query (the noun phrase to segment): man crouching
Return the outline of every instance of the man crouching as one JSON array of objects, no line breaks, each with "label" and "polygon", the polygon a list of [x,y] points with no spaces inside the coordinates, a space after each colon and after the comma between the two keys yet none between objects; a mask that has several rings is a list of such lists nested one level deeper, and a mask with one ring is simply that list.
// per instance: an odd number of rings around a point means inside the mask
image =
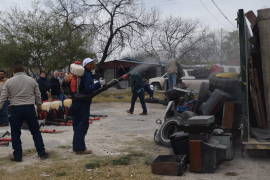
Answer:
[{"label": "man crouching", "polygon": [[14,75],[13,77],[7,80],[3,87],[0,98],[0,108],[1,110],[4,104],[8,99],[10,102],[10,115],[11,113],[10,122],[12,142],[12,146],[14,150],[13,154],[12,161],[21,162],[22,160],[22,149],[20,135],[21,137],[21,128],[24,121],[29,127],[29,129],[33,137],[34,143],[38,154],[41,159],[45,159],[49,156],[45,151],[43,140],[41,134],[39,130],[39,126],[35,109],[35,104],[37,105],[38,111],[41,109],[41,94],[38,85],[35,80],[27,75],[24,71],[25,71],[24,67],[21,62],[16,62],[13,67]]}]

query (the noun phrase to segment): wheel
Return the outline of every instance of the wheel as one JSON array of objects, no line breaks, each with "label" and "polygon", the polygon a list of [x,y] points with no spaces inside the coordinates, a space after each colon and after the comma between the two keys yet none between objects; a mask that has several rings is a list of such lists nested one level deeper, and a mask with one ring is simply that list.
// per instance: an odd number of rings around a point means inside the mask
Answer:
[{"label": "wheel", "polygon": [[168,147],[172,146],[171,145],[170,140],[170,136],[174,134],[174,133],[179,131],[179,124],[180,126],[179,120],[175,119],[170,119],[172,120],[165,121],[160,128],[159,132],[158,132],[160,136],[160,143],[165,146]]},{"label": "wheel", "polygon": [[155,82],[150,85],[154,85],[153,86],[154,91],[159,90],[161,90],[162,89],[160,83],[159,82]]}]

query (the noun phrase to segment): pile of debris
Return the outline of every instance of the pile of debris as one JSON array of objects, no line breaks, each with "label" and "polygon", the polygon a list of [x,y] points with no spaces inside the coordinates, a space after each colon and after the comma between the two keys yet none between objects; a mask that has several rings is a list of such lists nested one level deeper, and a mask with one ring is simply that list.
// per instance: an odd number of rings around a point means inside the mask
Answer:
[{"label": "pile of debris", "polygon": [[[171,101],[168,105],[165,116],[164,121],[158,120],[160,126],[155,133],[155,141],[160,144],[173,147],[175,155],[163,157],[158,157],[153,163],[152,167],[153,173],[168,175],[181,175],[189,163],[189,170],[193,172],[214,172],[222,161],[233,159],[234,149],[233,145],[234,137],[234,133],[240,130],[241,134],[242,150],[249,149],[270,149],[270,130],[269,126],[270,118],[270,97],[269,93],[270,83],[269,73],[270,65],[269,61],[270,55],[270,8],[258,10],[258,17],[251,11],[245,14],[243,9],[238,11],[238,20],[240,47],[241,63],[241,79],[237,74],[229,73],[213,75],[210,79],[209,83],[203,83],[196,101],[189,106],[184,106],[183,100],[187,98],[187,93],[181,90],[175,90],[167,93],[170,97]],[[245,17],[250,21],[253,36],[251,36],[246,22]],[[180,91],[181,97],[177,96],[175,91]]]},{"label": "pile of debris", "polygon": [[[241,110],[241,89],[239,75],[235,73],[223,73],[212,75],[210,78],[209,83],[202,83],[198,96],[195,92],[183,89],[176,89],[166,92],[166,96],[170,101],[165,113],[164,121],[158,120],[157,123],[161,124],[157,130],[156,130],[154,139],[156,143],[173,148],[175,155],[160,156],[152,163],[152,170],[154,174],[173,175],[181,175],[188,164],[190,172],[213,173],[221,162],[233,159],[234,155],[233,144],[233,134],[239,127],[239,122],[236,121]],[[183,170],[177,171],[171,171],[168,174],[168,168],[171,170],[172,166],[176,166]],[[167,166],[168,161],[175,165]]]}]

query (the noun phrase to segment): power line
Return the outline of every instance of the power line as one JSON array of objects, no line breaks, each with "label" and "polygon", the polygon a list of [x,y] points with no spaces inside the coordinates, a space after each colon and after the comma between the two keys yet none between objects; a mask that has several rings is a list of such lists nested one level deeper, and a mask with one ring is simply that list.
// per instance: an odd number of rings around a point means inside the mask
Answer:
[{"label": "power line", "polygon": [[215,20],[220,24],[222,24],[217,18],[215,15],[216,14],[213,14],[210,10],[205,4],[202,0],[200,0],[200,2],[203,7]]},{"label": "power line", "polygon": [[156,5],[169,5],[174,4],[180,1],[178,0],[161,0],[157,2],[152,2],[154,1],[150,2],[149,1],[147,2],[141,2],[143,1],[139,2],[138,2],[134,4],[141,5],[147,5],[151,6]]},{"label": "power line", "polygon": [[235,29],[235,26],[229,19],[225,14],[219,7],[214,0],[211,0],[213,4],[223,16]]}]

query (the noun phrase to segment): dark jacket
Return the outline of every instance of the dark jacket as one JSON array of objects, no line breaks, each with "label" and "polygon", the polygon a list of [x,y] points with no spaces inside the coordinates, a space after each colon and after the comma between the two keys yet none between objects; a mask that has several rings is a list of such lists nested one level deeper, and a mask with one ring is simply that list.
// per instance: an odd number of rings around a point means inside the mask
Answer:
[{"label": "dark jacket", "polygon": [[41,94],[41,97],[43,101],[48,100],[47,90],[48,92],[49,90],[49,84],[47,79],[45,78],[40,77],[37,81],[37,83],[38,83]]},{"label": "dark jacket", "polygon": [[140,93],[144,91],[144,82],[142,78],[139,74],[135,73],[131,75],[131,88],[133,93]]},{"label": "dark jacket", "polygon": [[86,94],[84,95],[90,94],[94,91],[100,88],[101,86],[101,84],[99,82],[95,83],[94,84],[94,80],[92,72],[85,70],[85,72],[83,76],[82,76],[80,80],[79,91],[80,94]]},{"label": "dark jacket", "polygon": [[59,80],[56,78],[52,77],[50,81],[50,85],[51,93],[52,96],[59,96],[61,93],[61,89]]}]

